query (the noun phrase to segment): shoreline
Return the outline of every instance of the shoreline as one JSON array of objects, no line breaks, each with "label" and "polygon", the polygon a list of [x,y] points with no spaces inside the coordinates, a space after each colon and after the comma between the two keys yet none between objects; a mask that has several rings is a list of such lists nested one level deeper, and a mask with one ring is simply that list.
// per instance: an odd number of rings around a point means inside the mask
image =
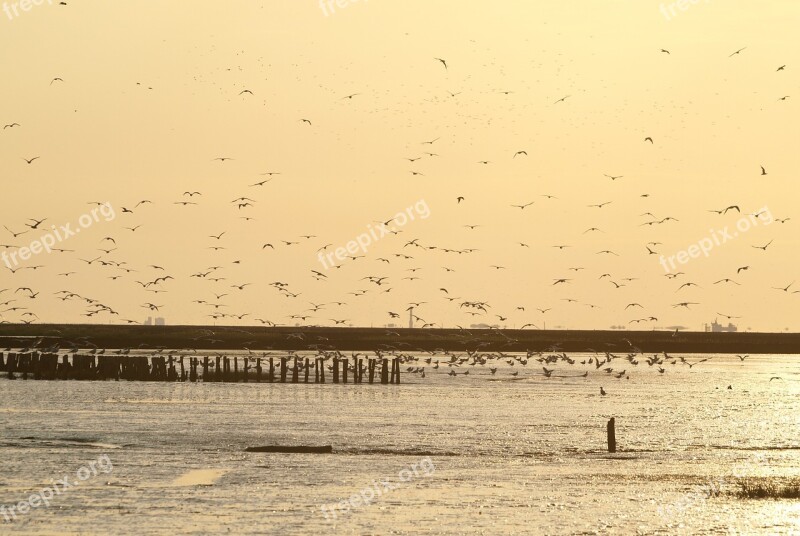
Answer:
[{"label": "shoreline", "polygon": [[479,329],[361,328],[323,327],[205,326],[195,325],[161,326],[89,324],[1,324],[0,329],[0,346],[17,348],[28,339],[45,338],[44,346],[57,342],[62,348],[81,347],[148,349],[157,348],[207,350],[267,350],[416,351],[547,352],[633,352],[657,353],[664,352],[742,354],[800,354],[800,333],[733,333],[646,331]]}]

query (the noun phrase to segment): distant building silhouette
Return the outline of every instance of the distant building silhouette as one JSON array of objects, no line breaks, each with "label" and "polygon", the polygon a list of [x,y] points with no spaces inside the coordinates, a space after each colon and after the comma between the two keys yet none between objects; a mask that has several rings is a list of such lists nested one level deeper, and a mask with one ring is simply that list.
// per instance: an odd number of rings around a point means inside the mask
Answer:
[{"label": "distant building silhouette", "polygon": [[707,324],[704,325],[706,332],[737,332],[738,330],[737,326],[729,322],[728,326],[724,326],[718,323],[716,318],[715,320],[710,326]]},{"label": "distant building silhouette", "polygon": [[156,317],[154,323],[157,326],[162,326],[166,325],[165,319],[162,317]]},{"label": "distant building silhouette", "polygon": [[145,321],[144,320],[144,325],[148,326],[153,325],[152,321],[152,317],[149,317],[149,315]]}]

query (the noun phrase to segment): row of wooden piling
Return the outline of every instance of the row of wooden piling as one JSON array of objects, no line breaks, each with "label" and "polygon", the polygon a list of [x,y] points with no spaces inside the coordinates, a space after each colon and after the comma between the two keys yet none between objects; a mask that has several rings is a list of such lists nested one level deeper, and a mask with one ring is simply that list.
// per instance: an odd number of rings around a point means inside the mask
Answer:
[{"label": "row of wooden piling", "polygon": [[[188,356],[126,356],[69,354],[61,356],[54,353],[0,353],[0,373],[5,372],[8,379],[61,380],[107,380],[189,382],[204,382],[311,383],[311,373],[313,369],[313,383],[326,383],[326,362],[329,358],[313,357],[313,365],[309,357],[289,356],[279,357],[277,364],[274,357],[262,358],[242,357],[240,366],[239,356],[230,357],[218,355],[212,356],[188,357],[188,369],[185,360]],[[363,383],[366,373],[368,383],[400,384],[400,358],[365,359],[352,358],[352,363],[345,357],[332,357],[332,383],[348,383],[348,373],[352,372],[351,383]],[[304,376],[302,382],[300,378],[301,370]],[[293,367],[288,366],[293,359]]]}]

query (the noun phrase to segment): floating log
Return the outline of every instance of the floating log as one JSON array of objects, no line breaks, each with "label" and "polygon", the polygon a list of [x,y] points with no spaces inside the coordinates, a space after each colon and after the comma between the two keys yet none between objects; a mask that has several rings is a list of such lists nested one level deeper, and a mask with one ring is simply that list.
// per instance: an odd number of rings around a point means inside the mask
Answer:
[{"label": "floating log", "polygon": [[245,449],[245,452],[270,453],[332,453],[332,448],[331,444],[326,446],[269,446],[249,447]]}]

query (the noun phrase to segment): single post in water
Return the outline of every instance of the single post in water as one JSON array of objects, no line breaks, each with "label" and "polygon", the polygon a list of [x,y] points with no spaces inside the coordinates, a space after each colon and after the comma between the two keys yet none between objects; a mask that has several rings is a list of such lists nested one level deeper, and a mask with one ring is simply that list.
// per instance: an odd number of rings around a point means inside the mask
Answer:
[{"label": "single post in water", "polygon": [[616,452],[615,422],[615,418],[612,417],[607,424],[607,432],[608,450],[611,454]]}]

